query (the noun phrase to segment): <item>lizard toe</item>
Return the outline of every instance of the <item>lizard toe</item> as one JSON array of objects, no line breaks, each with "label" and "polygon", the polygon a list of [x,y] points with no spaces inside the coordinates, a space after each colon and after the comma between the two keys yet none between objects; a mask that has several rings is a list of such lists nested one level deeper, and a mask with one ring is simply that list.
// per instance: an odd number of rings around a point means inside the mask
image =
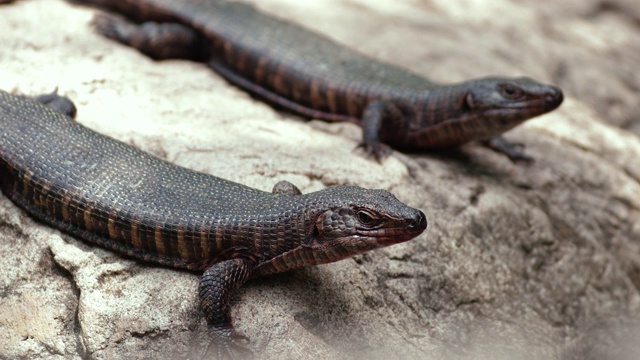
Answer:
[{"label": "lizard toe", "polygon": [[392,149],[388,145],[378,142],[362,142],[355,148],[357,149],[362,148],[365,154],[365,157],[369,158],[374,157],[379,163],[383,163],[386,158],[392,153]]},{"label": "lizard toe", "polygon": [[249,338],[233,329],[211,327],[208,331],[212,337],[205,351],[205,357],[214,354],[217,359],[250,359],[254,357],[253,352],[246,347],[245,344],[249,343]]}]

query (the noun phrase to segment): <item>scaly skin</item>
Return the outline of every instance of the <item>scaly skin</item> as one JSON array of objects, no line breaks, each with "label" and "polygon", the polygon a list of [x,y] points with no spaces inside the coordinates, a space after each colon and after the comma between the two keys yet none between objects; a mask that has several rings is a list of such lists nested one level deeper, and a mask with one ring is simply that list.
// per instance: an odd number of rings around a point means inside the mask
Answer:
[{"label": "scaly skin", "polygon": [[229,81],[272,103],[308,117],[334,121],[350,121],[363,125],[363,139],[361,145],[367,152],[382,160],[390,153],[390,147],[408,150],[421,150],[456,146],[472,141],[481,141],[515,161],[532,159],[523,153],[521,147],[506,142],[500,135],[526,120],[557,108],[563,100],[562,91],[556,87],[542,84],[527,78],[485,78],[452,85],[439,85],[401,68],[380,62],[346,48],[323,36],[282,20],[260,13],[249,5],[217,0],[75,0],[112,9],[123,14],[141,26],[107,15],[97,16],[94,23],[101,34],[133,47],[156,59],[180,57],[203,61]]},{"label": "scaly skin", "polygon": [[58,111],[75,114],[75,106],[53,94],[38,98],[59,111],[30,99],[0,91],[0,188],[5,195],[37,219],[89,242],[140,260],[175,268],[203,272],[199,289],[200,302],[212,337],[211,347],[218,357],[232,356],[235,351],[245,352],[237,340],[244,338],[234,331],[229,313],[229,297],[249,279],[302,267],[332,262],[371,250],[409,240],[423,232],[427,225],[424,213],[403,204],[388,192],[351,186],[332,187],[313,193],[303,194],[292,184],[283,182],[274,187],[272,194],[209,175],[173,165],[125,144],[87,129]]}]

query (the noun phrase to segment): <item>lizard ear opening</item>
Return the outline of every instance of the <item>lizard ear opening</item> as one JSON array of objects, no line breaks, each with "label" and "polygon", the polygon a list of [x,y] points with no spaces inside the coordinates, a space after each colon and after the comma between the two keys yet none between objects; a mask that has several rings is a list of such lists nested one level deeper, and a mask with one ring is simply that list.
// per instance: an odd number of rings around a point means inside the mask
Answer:
[{"label": "lizard ear opening", "polygon": [[322,213],[316,220],[315,225],[311,234],[311,238],[315,239],[319,239],[325,231],[325,213]]},{"label": "lizard ear opening", "polygon": [[313,230],[311,234],[310,239],[318,239],[320,236],[320,229],[318,228],[318,224],[315,224],[317,225],[313,227]]},{"label": "lizard ear opening", "polygon": [[474,95],[470,92],[464,96],[462,106],[463,111],[468,112],[472,111],[475,107],[475,102],[473,96]]}]

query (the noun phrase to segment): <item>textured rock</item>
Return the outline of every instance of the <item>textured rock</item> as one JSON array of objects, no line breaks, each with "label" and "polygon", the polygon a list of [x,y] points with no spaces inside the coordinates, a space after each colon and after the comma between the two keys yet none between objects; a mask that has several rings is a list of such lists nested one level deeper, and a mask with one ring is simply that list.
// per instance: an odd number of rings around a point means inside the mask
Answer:
[{"label": "textured rock", "polygon": [[[640,84],[637,73],[639,14],[632,0],[564,2],[468,1],[262,0],[259,7],[332,36],[348,46],[446,83],[492,74],[525,75],[564,86],[567,100],[557,112],[529,122],[506,135],[527,145],[528,152],[538,160],[532,166],[519,166],[474,144],[447,153],[395,154],[382,167],[353,151],[361,132],[355,125],[302,121],[255,101],[202,66],[184,61],[153,62],[132,50],[102,39],[92,32],[88,24],[95,10],[52,0],[32,0],[0,7],[0,88],[30,94],[47,92],[57,87],[77,103],[81,123],[178,164],[266,190],[279,180],[290,180],[306,192],[339,183],[389,189],[402,200],[425,211],[431,225],[417,240],[344,261],[252,281],[241,290],[232,311],[237,328],[250,337],[259,358],[397,358],[526,359],[637,358],[638,321],[626,315],[639,310],[640,292],[640,142],[635,135],[607,124],[640,129],[636,114]],[[196,358],[206,338],[196,306],[197,275],[137,263],[88,245],[34,221],[0,195],[0,350],[0,358]]]}]

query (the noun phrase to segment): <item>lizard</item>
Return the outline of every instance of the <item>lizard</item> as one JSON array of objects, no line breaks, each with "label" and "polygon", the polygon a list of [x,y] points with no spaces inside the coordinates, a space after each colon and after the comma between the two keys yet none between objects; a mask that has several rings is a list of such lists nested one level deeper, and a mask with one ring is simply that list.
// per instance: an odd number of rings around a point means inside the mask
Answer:
[{"label": "lizard", "polygon": [[352,186],[335,186],[304,194],[290,182],[278,182],[271,193],[175,165],[85,127],[73,119],[75,108],[70,100],[54,94],[38,98],[43,104],[31,98],[0,92],[0,190],[10,199],[34,218],[90,243],[141,261],[172,268],[201,273],[198,290],[199,301],[211,338],[205,354],[214,351],[218,359],[250,351],[242,344],[246,338],[235,330],[231,321],[229,300],[233,293],[248,280],[262,276],[340,260],[375,249],[407,241],[421,234],[428,227],[424,212],[405,205],[389,192]]},{"label": "lizard", "polygon": [[228,81],[272,104],[309,118],[357,123],[363,128],[363,136],[359,147],[381,162],[391,153],[391,149],[418,151],[458,146],[473,141],[478,141],[515,161],[531,162],[532,158],[524,152],[523,145],[507,142],[501,134],[529,119],[556,109],[563,102],[563,93],[560,88],[538,82],[530,78],[486,77],[453,84],[439,84],[402,68],[376,60],[339,44],[330,38],[278,18],[264,14],[249,4],[220,0],[71,0],[75,3],[89,4],[117,11],[129,19],[99,13],[92,21],[100,34],[137,49],[155,59],[185,58],[204,62]]}]

